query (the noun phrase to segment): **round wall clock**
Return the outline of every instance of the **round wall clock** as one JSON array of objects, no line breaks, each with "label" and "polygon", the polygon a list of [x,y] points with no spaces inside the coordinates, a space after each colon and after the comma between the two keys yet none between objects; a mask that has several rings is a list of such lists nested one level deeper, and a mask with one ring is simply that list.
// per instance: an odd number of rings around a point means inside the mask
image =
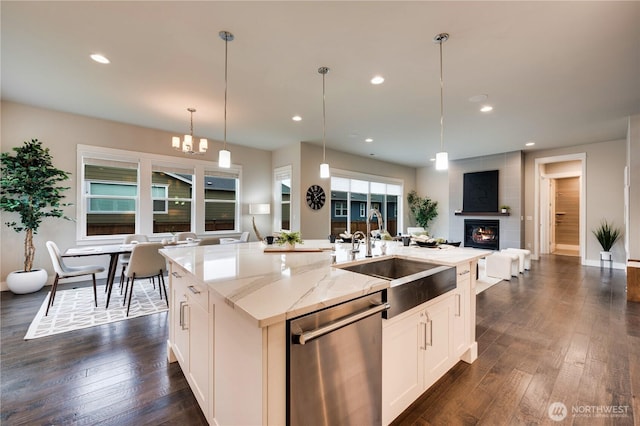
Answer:
[{"label": "round wall clock", "polygon": [[326,199],[325,193],[322,187],[318,185],[311,185],[308,189],[306,195],[306,200],[309,207],[314,210],[318,210],[322,208],[325,203]]}]

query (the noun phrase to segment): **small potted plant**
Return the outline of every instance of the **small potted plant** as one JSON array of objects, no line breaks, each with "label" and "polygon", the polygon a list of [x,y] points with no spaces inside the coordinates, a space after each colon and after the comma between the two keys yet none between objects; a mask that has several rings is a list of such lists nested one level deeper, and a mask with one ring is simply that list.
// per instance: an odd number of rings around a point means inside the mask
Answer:
[{"label": "small potted plant", "polygon": [[296,243],[302,244],[303,242],[300,232],[296,231],[292,232],[288,232],[282,231],[277,239],[277,244],[284,246],[288,249],[294,249]]},{"label": "small potted plant", "polygon": [[510,209],[510,206],[506,205],[503,205],[499,208],[501,209],[501,213],[504,214],[508,213]]},{"label": "small potted plant", "polygon": [[414,216],[417,224],[427,230],[430,222],[438,216],[438,202],[432,200],[428,197],[420,197],[414,189],[407,194],[407,201],[411,212]]},{"label": "small potted plant", "polygon": [[601,221],[600,225],[595,229],[592,232],[600,244],[603,251],[600,252],[601,260],[608,261],[612,259],[611,249],[621,236],[621,232],[620,228],[616,227],[605,219]]},{"label": "small potted plant", "polygon": [[59,182],[69,179],[69,174],[54,167],[48,148],[44,148],[41,142],[36,139],[32,139],[21,146],[13,148],[14,153],[7,152],[1,153],[0,164],[2,175],[0,188],[0,210],[12,214],[16,212],[21,220],[4,223],[18,233],[25,231],[24,248],[24,266],[22,270],[11,272],[6,279],[8,287],[12,292],[20,294],[38,291],[43,287],[47,280],[47,272],[43,269],[34,269],[33,264],[36,250],[33,240],[33,235],[37,233],[44,218],[53,217],[72,220],[65,216],[62,207],[69,205],[61,202],[68,187],[58,186]]}]

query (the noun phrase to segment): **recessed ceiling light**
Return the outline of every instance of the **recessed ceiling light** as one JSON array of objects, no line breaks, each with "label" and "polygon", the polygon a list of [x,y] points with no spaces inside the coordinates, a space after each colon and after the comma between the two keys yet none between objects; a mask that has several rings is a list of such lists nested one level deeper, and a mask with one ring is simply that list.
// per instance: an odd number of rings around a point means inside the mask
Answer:
[{"label": "recessed ceiling light", "polygon": [[535,144],[535,142],[531,141],[529,142],[528,142],[524,145],[527,146],[534,146]]},{"label": "recessed ceiling light", "polygon": [[110,63],[109,59],[104,56],[100,54],[91,54],[90,56],[93,61],[103,64],[108,64]]},{"label": "recessed ceiling light", "polygon": [[480,111],[483,112],[489,112],[493,110],[493,107],[489,105],[485,105],[481,107]]},{"label": "recessed ceiling light", "polygon": [[487,94],[480,94],[470,97],[469,100],[470,102],[474,102],[476,103],[483,102],[487,100],[488,96]]},{"label": "recessed ceiling light", "polygon": [[301,121],[302,119],[302,117],[298,115],[296,115],[292,117],[292,120],[295,121]]},{"label": "recessed ceiling light", "polygon": [[371,84],[378,85],[383,83],[384,82],[384,78],[381,76],[375,76],[370,80]]},{"label": "recessed ceiling light", "polygon": [[366,138],[365,141],[366,142],[368,143],[373,142],[373,139],[371,138]]}]

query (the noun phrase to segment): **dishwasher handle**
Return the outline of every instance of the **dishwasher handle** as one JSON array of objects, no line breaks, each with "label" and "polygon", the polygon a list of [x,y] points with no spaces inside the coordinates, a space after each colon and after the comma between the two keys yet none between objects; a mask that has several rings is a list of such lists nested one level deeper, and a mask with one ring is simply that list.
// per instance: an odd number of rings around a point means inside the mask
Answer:
[{"label": "dishwasher handle", "polygon": [[298,334],[293,335],[293,343],[303,345],[315,339],[338,329],[355,322],[389,309],[391,305],[388,303],[383,303],[364,311],[344,317],[336,321],[316,329]]}]

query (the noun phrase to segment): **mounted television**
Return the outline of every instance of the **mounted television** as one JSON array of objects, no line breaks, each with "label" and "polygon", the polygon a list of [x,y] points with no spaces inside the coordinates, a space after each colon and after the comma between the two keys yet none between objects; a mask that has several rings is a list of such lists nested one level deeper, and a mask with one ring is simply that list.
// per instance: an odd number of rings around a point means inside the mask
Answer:
[{"label": "mounted television", "polygon": [[463,174],[463,212],[498,212],[498,180],[499,170],[486,171],[469,173]]}]

